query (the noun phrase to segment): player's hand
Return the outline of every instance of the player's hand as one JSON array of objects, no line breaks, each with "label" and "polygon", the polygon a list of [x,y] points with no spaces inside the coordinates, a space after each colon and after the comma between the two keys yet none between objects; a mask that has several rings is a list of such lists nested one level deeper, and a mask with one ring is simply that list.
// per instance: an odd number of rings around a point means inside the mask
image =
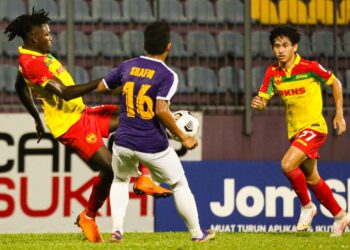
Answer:
[{"label": "player's hand", "polygon": [[265,108],[265,104],[262,98],[263,97],[258,96],[256,96],[252,99],[251,106],[251,107],[257,110],[259,110],[259,111],[264,109]]},{"label": "player's hand", "polygon": [[37,143],[39,143],[45,133],[45,130],[43,125],[41,121],[42,120],[37,120],[35,121],[37,136]]},{"label": "player's hand", "polygon": [[346,123],[344,117],[341,115],[335,115],[334,119],[333,120],[333,128],[336,132],[335,134],[339,136],[343,134],[344,132],[345,134],[346,128]]},{"label": "player's hand", "polygon": [[181,141],[182,145],[188,149],[192,150],[193,149],[197,146],[198,146],[198,142],[197,141],[194,137],[190,136],[186,136],[182,141],[182,143]]}]

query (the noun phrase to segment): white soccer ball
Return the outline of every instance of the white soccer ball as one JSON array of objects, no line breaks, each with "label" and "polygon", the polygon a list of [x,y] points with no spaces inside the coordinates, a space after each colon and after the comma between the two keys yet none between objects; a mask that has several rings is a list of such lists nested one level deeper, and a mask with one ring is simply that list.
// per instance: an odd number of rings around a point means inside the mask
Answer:
[{"label": "white soccer ball", "polygon": [[[188,135],[195,137],[198,133],[199,129],[199,122],[197,118],[190,112],[185,110],[181,110],[179,111],[173,112],[173,116],[176,121],[177,126],[179,127],[181,131]],[[179,138],[174,135],[169,131],[168,131],[170,138],[179,141]]]}]

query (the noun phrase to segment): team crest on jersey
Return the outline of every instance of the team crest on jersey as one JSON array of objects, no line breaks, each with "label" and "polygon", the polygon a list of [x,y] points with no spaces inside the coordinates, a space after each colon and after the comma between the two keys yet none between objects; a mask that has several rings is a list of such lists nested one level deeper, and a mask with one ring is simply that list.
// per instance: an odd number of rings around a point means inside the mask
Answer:
[{"label": "team crest on jersey", "polygon": [[278,75],[277,74],[274,78],[274,82],[277,86],[278,85],[282,82],[282,76]]},{"label": "team crest on jersey", "polygon": [[89,144],[93,144],[97,142],[97,137],[94,133],[90,133],[86,136],[85,140],[86,138],[86,140]]}]

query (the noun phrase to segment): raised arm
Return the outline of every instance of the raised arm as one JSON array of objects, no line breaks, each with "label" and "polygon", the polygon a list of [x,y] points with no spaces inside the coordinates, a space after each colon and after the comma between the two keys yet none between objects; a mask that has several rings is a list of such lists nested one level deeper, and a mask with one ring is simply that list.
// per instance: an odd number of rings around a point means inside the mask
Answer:
[{"label": "raised arm", "polygon": [[340,82],[337,78],[335,78],[332,84],[333,96],[335,104],[335,115],[333,121],[333,127],[336,131],[336,134],[339,135],[343,134],[346,130],[346,124],[345,120],[343,116],[343,99],[342,86]]},{"label": "raised arm", "polygon": [[176,124],[176,123],[169,108],[169,102],[165,100],[157,99],[156,104],[156,115],[159,120],[163,123],[170,132],[179,138],[181,142],[185,147],[189,149],[193,149],[198,145],[196,139],[183,133]]},{"label": "raised arm", "polygon": [[87,83],[77,85],[67,86],[62,83],[60,79],[59,79],[55,77],[50,79],[48,83],[46,84],[45,89],[53,93],[67,101],[68,101],[75,98],[80,97],[87,93],[88,93],[93,90],[96,89],[102,78],[94,80]]},{"label": "raised arm", "polygon": [[20,100],[30,114],[33,118],[35,122],[36,126],[37,136],[38,142],[40,141],[45,132],[39,113],[34,103],[30,89],[26,84],[20,72],[19,73],[18,71],[16,80],[15,85],[16,92]]}]

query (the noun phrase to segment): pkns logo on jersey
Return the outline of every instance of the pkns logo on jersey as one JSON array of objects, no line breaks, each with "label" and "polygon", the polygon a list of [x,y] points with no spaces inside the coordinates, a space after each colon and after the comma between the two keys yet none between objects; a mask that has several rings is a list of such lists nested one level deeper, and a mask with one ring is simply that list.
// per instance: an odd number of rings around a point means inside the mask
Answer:
[{"label": "pkns logo on jersey", "polygon": [[278,92],[280,96],[290,96],[301,95],[305,93],[306,92],[305,87],[301,87],[299,88],[289,89],[283,90],[279,90]]}]

